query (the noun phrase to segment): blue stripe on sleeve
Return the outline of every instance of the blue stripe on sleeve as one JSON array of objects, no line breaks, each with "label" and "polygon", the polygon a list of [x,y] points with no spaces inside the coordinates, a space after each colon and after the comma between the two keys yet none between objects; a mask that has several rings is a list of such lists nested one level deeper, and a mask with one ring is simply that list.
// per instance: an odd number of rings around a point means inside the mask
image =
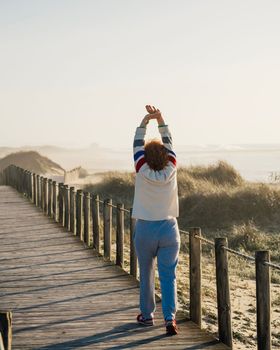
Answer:
[{"label": "blue stripe on sleeve", "polygon": [[134,161],[137,161],[138,157],[139,158],[143,155],[145,155],[145,151],[141,150],[137,152],[134,154]]}]

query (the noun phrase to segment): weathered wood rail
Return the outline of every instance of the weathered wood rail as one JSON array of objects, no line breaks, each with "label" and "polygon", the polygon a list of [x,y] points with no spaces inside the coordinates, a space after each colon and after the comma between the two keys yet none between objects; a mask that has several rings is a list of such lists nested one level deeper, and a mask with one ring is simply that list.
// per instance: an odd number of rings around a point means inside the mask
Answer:
[{"label": "weathered wood rail", "polygon": [[[113,207],[116,213],[116,249],[115,264],[124,268],[124,216],[127,215],[129,220],[129,244],[130,248],[129,273],[137,279],[137,260],[133,244],[133,236],[134,222],[131,216],[131,210],[127,210],[121,203],[114,205],[111,199],[100,200],[98,194],[93,194],[79,190],[75,191],[74,187],[69,188],[67,185],[53,181],[15,166],[10,166],[3,171],[4,183],[15,188],[26,196],[48,216],[71,232],[88,246],[92,248],[106,259],[112,262],[112,251]],[[190,261],[189,260],[190,274],[190,319],[201,328],[202,313],[201,288],[202,272],[202,243],[210,244],[215,247],[217,302],[219,340],[228,346],[232,348],[233,341],[232,337],[230,292],[228,262],[228,252],[242,256],[246,259],[254,260],[256,267],[257,332],[258,350],[271,350],[270,309],[270,268],[272,267],[280,270],[280,266],[270,263],[269,251],[257,251],[255,258],[247,256],[228,248],[227,238],[217,238],[214,243],[202,237],[200,228],[191,228],[188,232],[181,231],[189,235]],[[101,213],[103,218],[101,226]]]}]

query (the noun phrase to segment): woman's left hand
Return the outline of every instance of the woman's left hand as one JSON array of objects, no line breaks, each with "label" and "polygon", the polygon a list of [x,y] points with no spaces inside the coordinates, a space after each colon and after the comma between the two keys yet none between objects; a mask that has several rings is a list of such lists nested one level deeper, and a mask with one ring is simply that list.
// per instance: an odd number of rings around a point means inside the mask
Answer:
[{"label": "woman's left hand", "polygon": [[148,112],[150,116],[150,119],[156,119],[159,125],[164,124],[164,120],[162,116],[161,111],[153,106],[149,105],[146,105],[146,109]]},{"label": "woman's left hand", "polygon": [[143,119],[140,125],[140,127],[146,127],[149,122],[150,118],[151,120],[151,115],[149,114],[147,114]]}]

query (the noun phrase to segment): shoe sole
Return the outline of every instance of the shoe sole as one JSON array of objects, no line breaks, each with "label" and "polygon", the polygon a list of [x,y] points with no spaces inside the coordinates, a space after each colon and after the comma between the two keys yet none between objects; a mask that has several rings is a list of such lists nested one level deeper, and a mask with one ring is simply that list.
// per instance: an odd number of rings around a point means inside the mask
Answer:
[{"label": "shoe sole", "polygon": [[138,322],[137,320],[138,324],[143,325],[149,327],[154,326],[154,323],[147,323],[139,321]]},{"label": "shoe sole", "polygon": [[169,326],[167,327],[166,328],[166,335],[171,336],[176,335],[178,334],[178,330],[174,327],[173,326]]}]

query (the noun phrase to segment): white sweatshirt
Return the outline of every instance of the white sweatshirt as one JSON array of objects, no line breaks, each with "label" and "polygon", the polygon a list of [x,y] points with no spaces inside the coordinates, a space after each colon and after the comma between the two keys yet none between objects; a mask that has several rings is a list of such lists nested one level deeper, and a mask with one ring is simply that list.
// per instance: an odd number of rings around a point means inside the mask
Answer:
[{"label": "white sweatshirt", "polygon": [[132,216],[133,218],[154,221],[168,219],[179,216],[178,194],[177,181],[176,156],[172,147],[172,138],[168,126],[164,125],[165,126],[159,126],[159,131],[161,135],[162,141],[169,155],[169,161],[167,166],[163,169],[159,171],[152,170],[148,165],[145,159],[144,140],[146,132],[146,128],[138,127],[136,130],[133,147],[136,173],[134,198]]}]

